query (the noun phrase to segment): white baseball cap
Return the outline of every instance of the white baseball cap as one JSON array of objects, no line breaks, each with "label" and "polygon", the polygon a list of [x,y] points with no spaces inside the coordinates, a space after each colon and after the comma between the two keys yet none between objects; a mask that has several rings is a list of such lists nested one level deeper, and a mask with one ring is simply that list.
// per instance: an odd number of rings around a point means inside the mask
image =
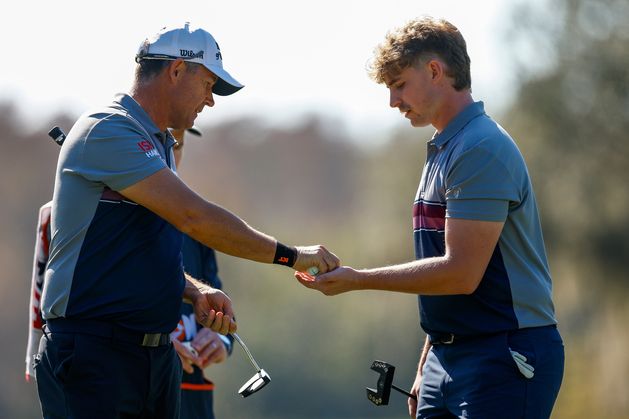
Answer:
[{"label": "white baseball cap", "polygon": [[170,28],[165,27],[152,37],[145,39],[141,44],[135,59],[137,63],[144,59],[152,59],[173,60],[181,58],[186,61],[202,64],[219,78],[213,88],[213,93],[222,96],[230,95],[245,87],[230,75],[223,67],[222,60],[222,55],[218,44],[210,33],[200,28],[191,31],[189,21],[183,27]]}]

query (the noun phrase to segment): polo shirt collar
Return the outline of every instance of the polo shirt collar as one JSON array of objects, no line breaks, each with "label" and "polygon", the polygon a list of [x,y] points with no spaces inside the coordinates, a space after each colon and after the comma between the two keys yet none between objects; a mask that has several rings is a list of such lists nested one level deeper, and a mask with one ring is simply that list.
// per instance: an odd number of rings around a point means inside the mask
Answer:
[{"label": "polo shirt collar", "polygon": [[137,101],[128,94],[120,93],[115,96],[115,102],[117,102],[128,111],[131,116],[136,120],[145,128],[147,132],[157,137],[167,147],[168,147],[176,142],[168,130],[164,133],[157,127],[150,117]]},{"label": "polo shirt collar", "polygon": [[450,121],[444,130],[440,133],[435,133],[431,141],[438,147],[441,148],[470,122],[470,121],[479,116],[485,114],[484,107],[484,103],[481,101],[471,103],[471,104],[466,107]]}]

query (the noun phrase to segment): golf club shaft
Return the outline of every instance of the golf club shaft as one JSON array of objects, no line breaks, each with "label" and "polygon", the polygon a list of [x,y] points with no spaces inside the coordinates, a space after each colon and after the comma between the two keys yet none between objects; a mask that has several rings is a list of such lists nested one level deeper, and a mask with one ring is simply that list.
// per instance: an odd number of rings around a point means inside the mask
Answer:
[{"label": "golf club shaft", "polygon": [[233,333],[231,334],[235,339],[241,346],[245,352],[249,359],[251,363],[255,368],[258,371],[262,370],[261,369],[255,360],[247,347],[237,333]]},{"label": "golf club shaft", "polygon": [[408,392],[400,388],[393,384],[392,383],[392,388],[398,391],[399,392],[404,394],[413,399],[417,400],[416,396],[415,396]]}]

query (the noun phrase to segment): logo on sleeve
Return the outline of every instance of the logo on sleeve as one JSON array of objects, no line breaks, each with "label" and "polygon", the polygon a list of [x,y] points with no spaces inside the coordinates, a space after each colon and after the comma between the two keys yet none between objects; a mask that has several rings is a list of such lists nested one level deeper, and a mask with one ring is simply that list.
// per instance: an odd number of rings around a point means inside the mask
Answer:
[{"label": "logo on sleeve", "polygon": [[143,140],[143,141],[137,143],[137,144],[141,150],[145,153],[148,158],[156,157],[160,157],[159,153],[151,142],[147,140]]}]

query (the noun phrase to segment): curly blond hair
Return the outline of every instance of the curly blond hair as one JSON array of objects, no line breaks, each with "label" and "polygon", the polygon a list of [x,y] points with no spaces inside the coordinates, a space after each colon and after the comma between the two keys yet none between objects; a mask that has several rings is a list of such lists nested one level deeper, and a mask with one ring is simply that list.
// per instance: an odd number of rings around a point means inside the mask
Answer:
[{"label": "curly blond hair", "polygon": [[471,88],[470,59],[467,53],[465,40],[457,28],[446,20],[429,17],[422,17],[410,21],[401,27],[388,32],[384,42],[377,46],[374,51],[374,56],[368,67],[368,71],[371,78],[378,83],[385,83],[385,77],[395,77],[408,67],[415,65],[422,59],[437,56],[446,64],[446,75],[454,79],[453,87],[458,91]]}]

